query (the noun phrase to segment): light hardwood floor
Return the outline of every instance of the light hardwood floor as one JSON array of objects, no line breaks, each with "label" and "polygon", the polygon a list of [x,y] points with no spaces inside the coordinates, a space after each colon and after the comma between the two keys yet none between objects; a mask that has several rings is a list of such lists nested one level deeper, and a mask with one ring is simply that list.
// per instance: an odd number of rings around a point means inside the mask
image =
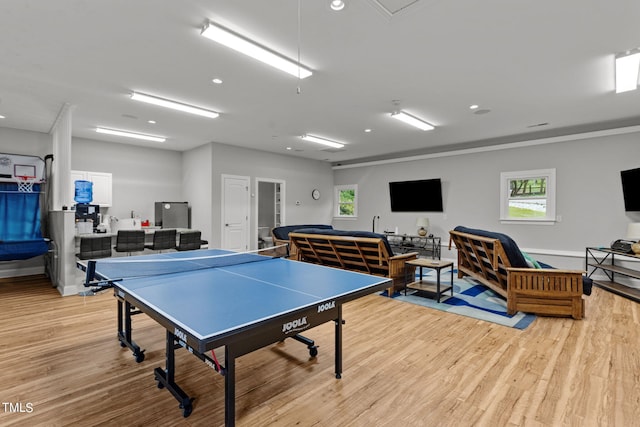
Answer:
[{"label": "light hardwood floor", "polygon": [[[530,327],[521,331],[372,295],[344,306],[344,376],[338,381],[333,375],[333,324],[323,325],[307,333],[320,345],[318,358],[310,360],[305,346],[290,340],[241,357],[237,362],[237,424],[246,426],[640,426],[640,312],[638,304],[596,288],[587,301],[585,320],[538,317]],[[164,364],[164,330],[144,315],[134,316],[134,338],[146,351],[146,361],[136,364],[129,350],[121,348],[116,338],[116,302],[110,291],[93,297],[61,297],[43,276],[0,280],[0,426],[116,425],[121,426],[215,426],[224,424],[223,378],[186,351],[177,351],[177,383],[195,399],[192,416],[183,419],[176,400],[165,390],[157,389],[152,370]]]}]

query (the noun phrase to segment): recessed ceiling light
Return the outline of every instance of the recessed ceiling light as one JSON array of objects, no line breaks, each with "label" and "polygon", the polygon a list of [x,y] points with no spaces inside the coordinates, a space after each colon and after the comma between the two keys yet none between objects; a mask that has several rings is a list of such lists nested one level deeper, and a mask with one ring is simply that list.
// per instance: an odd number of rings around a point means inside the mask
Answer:
[{"label": "recessed ceiling light", "polygon": [[342,0],[331,0],[330,2],[330,6],[332,10],[337,11],[343,10],[345,6],[345,2]]},{"label": "recessed ceiling light", "polygon": [[292,147],[286,147],[286,150],[290,150],[288,151],[292,150]]},{"label": "recessed ceiling light", "polygon": [[112,135],[125,137],[138,139],[151,141],[156,142],[162,142],[166,141],[166,138],[157,136],[142,134],[138,133],[107,128],[97,127],[95,132],[99,133]]},{"label": "recessed ceiling light", "polygon": [[4,115],[0,115],[0,119],[5,119],[6,117]]},{"label": "recessed ceiling light", "polygon": [[479,105],[475,104],[471,105],[468,107],[472,110],[479,108]]},{"label": "recessed ceiling light", "polygon": [[155,124],[158,123],[154,120],[148,120],[148,123],[151,124]]},{"label": "recessed ceiling light", "polygon": [[212,81],[215,84],[221,84],[224,82],[221,79],[217,78],[213,78]]},{"label": "recessed ceiling light", "polygon": [[369,133],[372,132],[372,129],[368,129],[370,128],[364,130],[365,133]]}]

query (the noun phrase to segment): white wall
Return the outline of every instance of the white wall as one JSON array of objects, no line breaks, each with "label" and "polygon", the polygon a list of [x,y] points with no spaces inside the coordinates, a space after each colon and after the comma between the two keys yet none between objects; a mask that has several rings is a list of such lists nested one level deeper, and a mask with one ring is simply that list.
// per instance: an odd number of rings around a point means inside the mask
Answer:
[{"label": "white wall", "polygon": [[112,190],[113,196],[112,207],[102,212],[120,218],[130,218],[132,210],[143,219],[155,220],[154,201],[173,201],[177,202],[186,201],[182,192],[182,156],[181,152],[85,139],[72,138],[72,169],[112,173],[113,185]]},{"label": "white wall", "polygon": [[[211,210],[212,238],[209,242],[218,247],[221,241],[221,209],[219,203],[221,196],[221,174],[250,176],[250,193],[254,195],[257,191],[255,187],[255,177],[285,180],[285,220],[287,224],[314,223],[331,223],[332,217],[333,174],[329,163],[320,161],[301,159],[295,157],[240,148],[222,144],[212,143],[212,190],[214,205]],[[257,219],[254,214],[255,210],[255,197],[251,197],[251,206],[250,241],[253,248],[257,241]],[[320,200],[314,201],[310,195],[314,188],[320,189],[322,196]]]},{"label": "white wall", "polygon": [[47,134],[0,127],[0,153],[28,155],[34,155],[43,158],[48,154],[52,154],[52,137]]},{"label": "white wall", "polygon": [[[334,184],[359,184],[359,218],[355,221],[333,220],[336,228],[371,230],[372,216],[381,215],[377,231],[398,229],[400,233],[416,234],[415,220],[419,216],[427,216],[430,220],[430,232],[441,237],[443,245],[448,245],[448,231],[458,225],[503,232],[513,237],[522,249],[548,254],[540,257],[543,261],[568,268],[584,268],[584,247],[608,245],[612,240],[625,236],[628,222],[640,221],[640,214],[625,213],[619,171],[640,167],[640,133],[585,139],[534,146],[378,165],[334,170]],[[499,217],[500,172],[556,168],[557,178],[557,214],[563,220],[553,225],[521,225],[501,224]],[[444,213],[392,213],[390,209],[388,181],[442,178]],[[444,251],[442,256],[455,256]],[[558,252],[570,257],[558,256]]]},{"label": "white wall", "polygon": [[213,234],[211,220],[211,211],[214,209],[219,209],[219,201],[214,202],[211,188],[212,176],[212,144],[206,144],[183,153],[182,160],[182,169],[183,173],[182,188],[183,198],[189,201],[191,208],[191,224],[192,228],[202,231],[202,239],[210,241]]}]

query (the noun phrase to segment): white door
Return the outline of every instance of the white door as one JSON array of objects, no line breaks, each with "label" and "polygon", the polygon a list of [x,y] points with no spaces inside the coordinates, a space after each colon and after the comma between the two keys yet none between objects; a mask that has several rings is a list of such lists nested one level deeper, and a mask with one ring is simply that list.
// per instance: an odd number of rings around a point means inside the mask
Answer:
[{"label": "white door", "polygon": [[249,221],[250,204],[249,191],[249,177],[240,176],[222,175],[222,238],[221,245],[223,249],[238,251],[245,251],[249,249],[249,231],[248,227]]}]

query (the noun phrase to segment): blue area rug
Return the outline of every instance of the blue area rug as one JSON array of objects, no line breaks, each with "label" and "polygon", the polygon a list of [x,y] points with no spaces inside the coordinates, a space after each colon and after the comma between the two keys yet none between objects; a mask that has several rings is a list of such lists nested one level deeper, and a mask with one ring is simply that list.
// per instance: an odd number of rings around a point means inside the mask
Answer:
[{"label": "blue area rug", "polygon": [[[436,302],[435,297],[419,296],[409,290],[405,297],[404,292],[394,294],[393,299],[452,313],[490,322],[518,329],[526,329],[535,319],[536,315],[519,312],[512,316],[507,315],[506,300],[480,283],[468,277],[461,279],[456,278],[454,270],[454,288],[452,297],[450,290],[442,294],[440,303]],[[443,271],[441,277],[441,286],[448,284],[450,279],[450,271]],[[430,275],[424,274],[422,278],[435,283],[435,270]]]}]

